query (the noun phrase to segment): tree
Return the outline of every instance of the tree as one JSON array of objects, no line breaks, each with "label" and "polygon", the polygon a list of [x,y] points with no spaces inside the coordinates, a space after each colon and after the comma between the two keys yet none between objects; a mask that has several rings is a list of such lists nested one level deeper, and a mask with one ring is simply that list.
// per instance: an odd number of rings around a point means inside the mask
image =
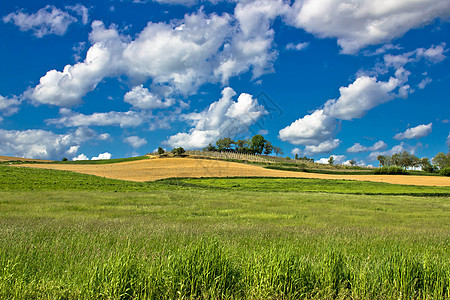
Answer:
[{"label": "tree", "polygon": [[158,150],[158,154],[160,155],[164,154],[165,151],[164,150],[162,147],[159,147]]},{"label": "tree", "polygon": [[295,155],[295,160],[298,160],[298,156],[299,157],[297,153]]},{"label": "tree", "polygon": [[353,159],[349,161],[349,162],[351,166],[354,166],[358,163]]},{"label": "tree", "polygon": [[335,161],[334,157],[332,156],[331,155],[328,161],[329,165],[333,165]]},{"label": "tree", "polygon": [[267,141],[264,146],[264,154],[266,155],[270,155],[268,154],[272,153],[274,147],[272,145],[270,141]]},{"label": "tree", "polygon": [[209,144],[207,147],[203,148],[203,151],[208,151],[213,152],[217,151],[217,148],[210,143]]},{"label": "tree", "polygon": [[381,166],[386,166],[387,162],[386,156],[382,155],[378,155],[377,158],[377,159],[379,162]]},{"label": "tree", "polygon": [[249,151],[249,140],[241,139],[243,140],[238,140],[235,142],[236,148],[235,148],[238,153],[248,153]]},{"label": "tree", "polygon": [[273,150],[276,154],[276,156],[281,155],[283,155],[284,154],[282,149],[280,147],[274,146],[274,149]]},{"label": "tree", "polygon": [[390,160],[393,165],[397,166],[401,166],[401,157],[400,153],[397,153],[392,155]]},{"label": "tree", "polygon": [[217,150],[220,151],[228,151],[232,149],[232,144],[233,146],[234,142],[231,138],[227,137],[220,139],[216,142]]},{"label": "tree", "polygon": [[262,135],[256,135],[252,137],[250,147],[251,152],[255,153],[256,154],[260,154],[263,152],[266,141]]},{"label": "tree", "polygon": [[446,153],[440,152],[434,158],[433,156],[432,162],[437,168],[442,169],[448,167],[450,167],[450,153],[444,154]]},{"label": "tree", "polygon": [[64,161],[68,161],[68,158],[65,157],[61,160]]},{"label": "tree", "polygon": [[180,147],[172,149],[172,153],[176,156],[180,156],[185,152],[184,148]]},{"label": "tree", "polygon": [[420,166],[421,166],[423,171],[431,173],[435,172],[434,171],[434,169],[430,162],[428,158],[421,158],[420,161]]},{"label": "tree", "polygon": [[402,151],[404,152],[399,153],[399,165],[405,169],[410,166],[412,167],[414,162],[414,158],[415,156],[406,151]]}]

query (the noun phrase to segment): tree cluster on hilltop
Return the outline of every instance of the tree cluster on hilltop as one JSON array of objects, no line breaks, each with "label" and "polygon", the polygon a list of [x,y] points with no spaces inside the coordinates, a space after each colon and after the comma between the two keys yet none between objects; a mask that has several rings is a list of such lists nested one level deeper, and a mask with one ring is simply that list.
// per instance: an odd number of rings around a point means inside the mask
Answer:
[{"label": "tree cluster on hilltop", "polygon": [[272,153],[276,153],[276,156],[284,154],[282,149],[276,146],[272,145],[272,143],[264,138],[262,135],[256,135],[251,138],[247,139],[242,139],[235,141],[229,137],[225,137],[220,139],[213,145],[211,143],[203,149],[204,151],[231,152],[241,153],[246,154],[263,154],[268,155]]}]

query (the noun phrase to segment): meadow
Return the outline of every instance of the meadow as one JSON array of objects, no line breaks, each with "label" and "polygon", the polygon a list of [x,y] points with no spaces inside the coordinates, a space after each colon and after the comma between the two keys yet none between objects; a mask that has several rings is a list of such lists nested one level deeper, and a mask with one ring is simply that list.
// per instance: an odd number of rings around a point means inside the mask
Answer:
[{"label": "meadow", "polygon": [[153,182],[132,182],[108,179],[70,172],[0,166],[0,298],[5,299],[187,299],[450,299],[450,187],[399,186],[390,184],[333,180],[276,178],[228,178],[170,179]]}]

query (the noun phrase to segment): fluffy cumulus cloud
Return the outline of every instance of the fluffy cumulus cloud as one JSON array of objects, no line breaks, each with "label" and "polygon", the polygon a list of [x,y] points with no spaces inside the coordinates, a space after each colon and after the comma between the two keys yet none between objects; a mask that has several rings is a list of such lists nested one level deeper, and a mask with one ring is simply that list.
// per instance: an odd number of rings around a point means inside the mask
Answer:
[{"label": "fluffy cumulus cloud", "polygon": [[71,159],[74,161],[76,161],[89,160],[89,158],[83,153]]},{"label": "fluffy cumulus cloud", "polygon": [[50,131],[40,130],[27,130],[23,131],[13,130],[6,130],[0,129],[0,153],[15,156],[31,158],[50,159],[58,159],[67,154],[73,154],[74,147],[76,147],[88,141],[96,138],[97,134],[89,128],[81,127],[76,130],[65,134],[57,134]]},{"label": "fluffy cumulus cloud", "polygon": [[106,160],[111,159],[112,155],[111,153],[107,152],[103,153],[102,153],[95,157],[92,157],[91,160]]},{"label": "fluffy cumulus cloud", "polygon": [[9,116],[14,114],[18,112],[21,101],[16,97],[9,97],[11,98],[4,97],[0,95],[0,113],[4,116]]},{"label": "fluffy cumulus cloud", "polygon": [[131,136],[123,139],[123,142],[127,143],[133,147],[133,148],[137,148],[142,147],[142,146],[147,144],[147,141],[144,139],[137,136]]},{"label": "fluffy cumulus cloud", "polygon": [[301,145],[317,145],[333,137],[337,127],[337,120],[325,114],[323,110],[316,110],[316,111],[297,120],[279,132],[279,138],[292,144]]},{"label": "fluffy cumulus cloud", "polygon": [[230,88],[225,88],[222,92],[222,98],[218,101],[212,103],[207,110],[200,113],[194,113],[186,116],[185,118],[194,124],[193,128],[189,132],[179,133],[170,137],[166,143],[173,147],[183,147],[187,149],[196,149],[204,147],[214,142],[223,137],[232,137],[247,132],[250,126],[256,123],[262,117],[267,114],[266,109],[257,102],[250,94],[242,93],[235,102],[233,98],[237,94]]},{"label": "fluffy cumulus cloud", "polygon": [[64,35],[71,24],[78,21],[78,17],[80,17],[83,24],[87,24],[88,20],[88,9],[80,4],[73,6],[67,6],[65,11],[57,8],[55,6],[49,5],[39,10],[35,13],[29,14],[22,11],[11,13],[3,17],[3,21],[7,23],[11,22],[18,26],[21,31],[32,31],[35,36],[39,38],[49,34]]},{"label": "fluffy cumulus cloud", "polygon": [[387,148],[387,144],[383,141],[379,141],[374,144],[374,145],[369,147],[361,145],[360,143],[356,143],[351,147],[346,150],[349,153],[359,153],[373,151],[378,151]]},{"label": "fluffy cumulus cloud", "polygon": [[[339,120],[351,120],[364,117],[370,110],[384,103],[400,97],[406,98],[411,92],[408,80],[410,72],[404,68],[409,63],[416,62],[424,58],[434,63],[443,60],[433,59],[429,59],[432,57],[437,57],[439,53],[443,53],[447,51],[444,44],[437,46],[433,46],[427,49],[420,48],[410,52],[397,55],[392,55],[388,54],[384,56],[384,62],[376,67],[371,71],[373,76],[369,76],[363,72],[358,72],[357,77],[353,83],[339,88],[340,95],[339,98],[326,101],[322,108],[295,121],[293,123],[279,131],[279,136],[281,140],[297,145],[314,146],[307,149],[310,154],[317,153],[321,149],[332,149],[331,145],[338,145],[334,140],[339,124]],[[381,143],[372,147],[363,147],[359,143],[348,149],[349,152],[355,152],[374,151],[379,150],[377,147],[386,145]],[[392,74],[387,81],[380,80],[376,77],[381,74],[384,75],[390,71]],[[426,51],[434,54],[425,55]]]},{"label": "fluffy cumulus cloud", "polygon": [[338,139],[330,139],[323,142],[318,145],[307,145],[304,150],[304,153],[308,155],[313,155],[321,153],[328,153],[332,151],[338,147],[340,145],[341,141]]},{"label": "fluffy cumulus cloud", "polygon": [[[111,153],[107,152],[103,153],[102,153],[97,156],[91,158],[91,160],[104,160],[111,159],[112,155]],[[83,153],[71,159],[74,161],[78,161],[89,160],[89,158]]]},{"label": "fluffy cumulus cloud", "polygon": [[442,44],[428,48],[429,49],[420,48],[415,51],[416,57],[419,59],[423,57],[427,60],[433,63],[438,63],[443,61],[443,60],[447,57],[443,54],[449,50],[444,47],[446,47],[446,43],[442,43]]},{"label": "fluffy cumulus cloud", "polygon": [[429,135],[432,131],[432,123],[430,123],[425,125],[425,124],[417,126],[412,128],[408,128],[405,132],[396,134],[393,138],[399,140],[408,139],[416,139],[424,137]]},{"label": "fluffy cumulus cloud", "polygon": [[[282,1],[261,0],[237,4],[233,16],[226,13],[219,15],[214,13],[207,15],[201,10],[196,13],[186,15],[183,19],[169,24],[149,22],[134,40],[127,36],[121,35],[115,27],[106,28],[101,21],[93,21],[90,37],[91,46],[84,61],[71,65],[67,65],[62,71],[50,70],[42,77],[38,85],[28,91],[27,96],[35,103],[70,107],[81,103],[83,97],[95,88],[104,78],[125,75],[135,82],[141,84],[151,78],[152,86],[148,91],[138,85],[128,96],[130,104],[143,106],[168,105],[159,98],[161,94],[154,95],[157,86],[168,86],[172,94],[192,95],[202,84],[209,82],[226,84],[230,78],[245,72],[252,71],[254,79],[273,70],[272,64],[278,54],[273,48],[274,32],[271,25],[275,18],[284,13],[288,6]],[[148,98],[136,100],[136,93]]]},{"label": "fluffy cumulus cloud", "polygon": [[135,87],[124,96],[124,101],[130,104],[135,108],[142,109],[149,109],[166,108],[171,106],[174,104],[174,100],[169,98],[163,101],[160,96],[152,93],[146,88],[142,85]]},{"label": "fluffy cumulus cloud", "polygon": [[56,119],[49,119],[45,121],[49,125],[54,125],[66,127],[91,126],[119,126],[123,128],[128,127],[136,127],[142,125],[146,120],[145,114],[136,111],[120,112],[113,111],[104,113],[95,113],[88,115],[77,113],[67,109],[61,109],[60,112],[62,116]]},{"label": "fluffy cumulus cloud", "polygon": [[393,1],[389,0],[361,0],[357,1],[351,0],[296,0],[288,16],[289,22],[293,25],[323,38],[330,37],[337,38],[343,53],[352,54],[369,45],[384,43],[401,36],[411,29],[420,27],[429,23],[438,18],[447,18],[450,14],[450,7],[447,0],[422,0],[418,1],[402,0]]},{"label": "fluffy cumulus cloud", "polygon": [[69,107],[81,103],[81,98],[89,92],[93,90],[103,78],[120,72],[122,61],[120,56],[124,46],[122,39],[114,28],[106,29],[102,22],[94,21],[92,25],[92,31],[90,35],[90,39],[93,45],[88,51],[85,60],[74,65],[67,65],[62,72],[55,70],[48,71],[46,75],[40,78],[40,82],[35,88],[28,90],[26,94],[34,103],[39,104],[57,105],[63,107]]},{"label": "fluffy cumulus cloud", "polygon": [[270,24],[279,16],[287,13],[289,6],[281,0],[257,0],[255,1],[243,1],[238,3],[235,8],[234,16],[237,21],[238,25],[230,42],[224,45],[224,49],[220,56],[220,62],[214,73],[224,84],[231,77],[247,71],[252,67],[253,76],[257,77],[265,73],[273,70],[272,61],[277,57],[277,52],[271,49],[275,33]]},{"label": "fluffy cumulus cloud", "polygon": [[325,104],[324,113],[332,117],[343,120],[350,120],[354,118],[361,118],[371,109],[381,104],[391,100],[396,96],[392,93],[399,85],[399,80],[391,77],[388,82],[379,81],[373,77],[363,76],[358,78],[351,84],[347,87],[340,87],[340,97],[337,99],[328,100]]}]

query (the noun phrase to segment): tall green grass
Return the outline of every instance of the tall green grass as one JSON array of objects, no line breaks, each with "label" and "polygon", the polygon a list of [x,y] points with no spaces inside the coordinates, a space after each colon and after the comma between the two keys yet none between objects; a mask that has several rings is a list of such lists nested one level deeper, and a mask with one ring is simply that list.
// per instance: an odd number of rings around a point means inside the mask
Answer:
[{"label": "tall green grass", "polygon": [[297,193],[188,190],[181,191],[117,192],[0,192],[0,298],[39,298],[176,299],[180,298],[203,299],[312,299],[350,298],[359,299],[450,299],[450,230],[449,203],[447,198],[431,198]]},{"label": "tall green grass", "polygon": [[[427,189],[362,182],[265,178],[203,179],[173,179],[150,183],[133,183],[68,172],[6,167],[0,167],[0,299],[323,299],[450,299],[450,202],[446,188]],[[364,193],[394,193],[397,188],[399,193],[416,193],[423,197],[382,195],[354,195],[355,190]],[[438,197],[427,197],[425,192]]]}]

